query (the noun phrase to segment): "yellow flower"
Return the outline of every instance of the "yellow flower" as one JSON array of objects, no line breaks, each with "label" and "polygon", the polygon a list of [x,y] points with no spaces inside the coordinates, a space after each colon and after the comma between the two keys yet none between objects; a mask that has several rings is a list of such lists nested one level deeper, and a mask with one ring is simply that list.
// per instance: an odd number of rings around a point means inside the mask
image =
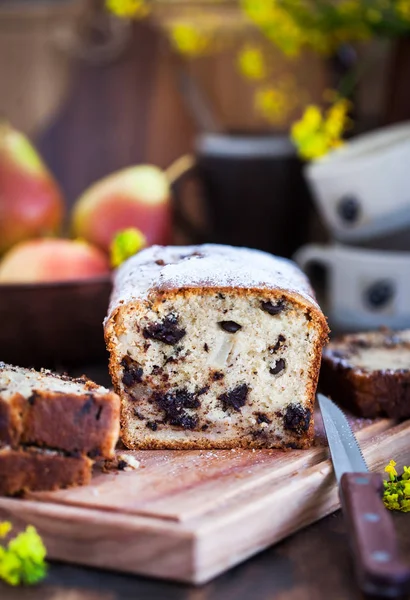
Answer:
[{"label": "yellow flower", "polygon": [[305,131],[310,133],[315,131],[321,126],[323,122],[323,118],[320,110],[318,106],[312,105],[308,105],[306,109],[303,117],[301,121],[296,123],[294,126],[295,132],[301,131]]},{"label": "yellow flower", "polygon": [[10,522],[1,522],[0,525],[0,538],[5,538],[11,530],[12,528],[12,526]]},{"label": "yellow flower", "polygon": [[329,136],[335,140],[340,140],[340,138],[350,122],[347,117],[347,113],[350,107],[350,103],[346,100],[342,99],[335,102],[335,104],[327,110],[326,118],[324,125],[325,130]]},{"label": "yellow flower", "polygon": [[350,122],[346,115],[351,104],[346,100],[340,98],[327,111],[324,116],[318,106],[311,105],[306,108],[304,114],[300,120],[294,123],[291,129],[291,138],[298,150],[300,156],[305,159],[317,159],[343,144],[342,136]]},{"label": "yellow flower", "polygon": [[266,85],[256,90],[254,100],[255,109],[269,122],[275,125],[279,125],[284,122],[296,105],[296,100],[297,96],[294,84],[291,80],[281,80],[275,86],[271,85]]},{"label": "yellow flower", "polygon": [[261,48],[257,46],[248,44],[243,48],[240,51],[238,55],[238,67],[242,74],[247,78],[253,80],[260,80],[266,77],[267,69],[263,53]]},{"label": "yellow flower", "polygon": [[398,474],[395,468],[396,464],[397,464],[394,460],[390,460],[389,464],[384,468],[385,472],[389,474],[391,479],[395,477],[397,477]]},{"label": "yellow flower", "polygon": [[138,19],[146,17],[150,13],[150,8],[146,0],[106,0],[105,4],[107,9],[111,12],[120,17]]},{"label": "yellow flower", "polygon": [[297,56],[307,39],[303,29],[299,25],[286,7],[282,7],[278,0],[241,0],[241,6],[246,15],[254,22],[273,43],[288,56]]},{"label": "yellow flower", "polygon": [[177,50],[182,54],[193,57],[206,53],[209,49],[213,40],[213,32],[210,30],[201,30],[192,24],[186,23],[180,23],[172,26],[169,32],[171,42]]},{"label": "yellow flower", "polygon": [[19,558],[15,554],[10,552],[2,547],[0,547],[0,580],[3,580],[10,585],[14,586],[20,584],[20,576],[21,562]]},{"label": "yellow flower", "polygon": [[138,252],[146,245],[147,241],[143,233],[138,228],[128,228],[117,233],[112,242],[110,247],[111,265],[115,268],[122,264],[124,261]]},{"label": "yellow flower", "polygon": [[401,503],[399,502],[399,498],[398,494],[390,493],[385,493],[383,500],[386,507],[390,510],[401,510]]},{"label": "yellow flower", "polygon": [[20,533],[8,543],[6,548],[0,546],[0,579],[2,579],[10,585],[31,584],[37,583],[45,577],[47,570],[47,565],[45,561],[46,553],[46,549],[40,537],[34,527],[28,526],[25,531]]},{"label": "yellow flower", "polygon": [[410,22],[410,0],[398,0],[396,4],[396,11],[399,16],[405,20],[409,20]]}]

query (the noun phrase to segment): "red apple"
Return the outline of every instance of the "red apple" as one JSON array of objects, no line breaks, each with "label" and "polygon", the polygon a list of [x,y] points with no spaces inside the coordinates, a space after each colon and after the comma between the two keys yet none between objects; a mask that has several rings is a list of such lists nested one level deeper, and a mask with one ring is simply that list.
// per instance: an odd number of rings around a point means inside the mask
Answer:
[{"label": "red apple", "polygon": [[0,264],[0,283],[33,283],[87,279],[109,273],[109,265],[107,256],[99,249],[83,241],[49,238],[22,242],[7,252]]},{"label": "red apple", "polygon": [[64,204],[59,188],[38,154],[26,137],[22,133],[1,122],[0,127],[0,253],[4,252],[18,242],[30,238],[57,233],[60,229],[64,212]]},{"label": "red apple", "polygon": [[72,217],[72,227],[74,235],[85,239],[108,252],[112,241],[116,233],[125,229],[137,228],[144,234],[148,245],[156,244],[165,245],[170,243],[171,227],[171,206],[170,201],[171,193],[167,177],[161,169],[150,165],[139,165],[119,171],[97,182],[85,191],[75,204]]}]

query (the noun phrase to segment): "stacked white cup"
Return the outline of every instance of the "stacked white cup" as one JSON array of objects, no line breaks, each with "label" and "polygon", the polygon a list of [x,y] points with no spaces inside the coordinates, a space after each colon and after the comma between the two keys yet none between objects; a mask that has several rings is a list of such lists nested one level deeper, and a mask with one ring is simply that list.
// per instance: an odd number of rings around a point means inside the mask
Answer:
[{"label": "stacked white cup", "polygon": [[402,123],[359,136],[325,157],[306,166],[305,172],[317,209],[334,241],[329,245],[308,244],[295,253],[295,259],[308,274],[312,265],[322,265],[327,271],[324,303],[331,327],[341,331],[367,329],[385,326],[395,329],[410,327],[410,123]]}]

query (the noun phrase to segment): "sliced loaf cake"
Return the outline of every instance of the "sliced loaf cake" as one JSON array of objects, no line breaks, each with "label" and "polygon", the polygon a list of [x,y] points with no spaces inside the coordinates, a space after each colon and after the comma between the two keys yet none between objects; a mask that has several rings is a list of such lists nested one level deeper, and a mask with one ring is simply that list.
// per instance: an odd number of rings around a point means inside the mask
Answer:
[{"label": "sliced loaf cake", "polygon": [[39,491],[52,490],[86,484],[90,481],[93,461],[84,455],[70,456],[60,452],[30,447],[14,449],[10,447],[2,447],[0,451],[0,495],[19,495],[29,491]]},{"label": "sliced loaf cake", "polygon": [[116,275],[113,294],[105,328],[112,380],[122,402],[121,415],[122,439],[127,448],[161,448],[308,447],[313,439],[313,407],[322,349],[328,333],[326,321],[315,300],[307,278],[292,262],[255,250],[214,245],[193,247],[152,247],[141,252],[122,265]]},{"label": "sliced loaf cake", "polygon": [[346,335],[332,341],[324,351],[320,381],[321,390],[340,404],[360,416],[371,418],[381,416],[396,418],[410,417],[410,330],[400,331],[382,330],[378,331]]},{"label": "sliced loaf cake", "polygon": [[91,477],[92,459],[103,458],[112,458],[119,433],[119,420],[120,402],[116,394],[84,378],[74,379],[45,370],[37,371],[0,363],[0,480],[0,493],[13,494],[35,489],[51,489],[84,483]]}]

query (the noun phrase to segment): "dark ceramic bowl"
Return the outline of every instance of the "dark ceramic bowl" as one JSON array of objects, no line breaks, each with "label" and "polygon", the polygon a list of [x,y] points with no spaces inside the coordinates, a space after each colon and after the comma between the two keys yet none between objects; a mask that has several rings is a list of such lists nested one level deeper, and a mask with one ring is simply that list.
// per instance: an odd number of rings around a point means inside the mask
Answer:
[{"label": "dark ceramic bowl", "polygon": [[107,356],[105,348],[103,332],[103,320],[107,312],[111,287],[110,275],[88,280],[34,284],[10,284],[0,285],[0,360],[6,362],[23,366],[58,368],[86,364],[94,364],[106,360]]}]

